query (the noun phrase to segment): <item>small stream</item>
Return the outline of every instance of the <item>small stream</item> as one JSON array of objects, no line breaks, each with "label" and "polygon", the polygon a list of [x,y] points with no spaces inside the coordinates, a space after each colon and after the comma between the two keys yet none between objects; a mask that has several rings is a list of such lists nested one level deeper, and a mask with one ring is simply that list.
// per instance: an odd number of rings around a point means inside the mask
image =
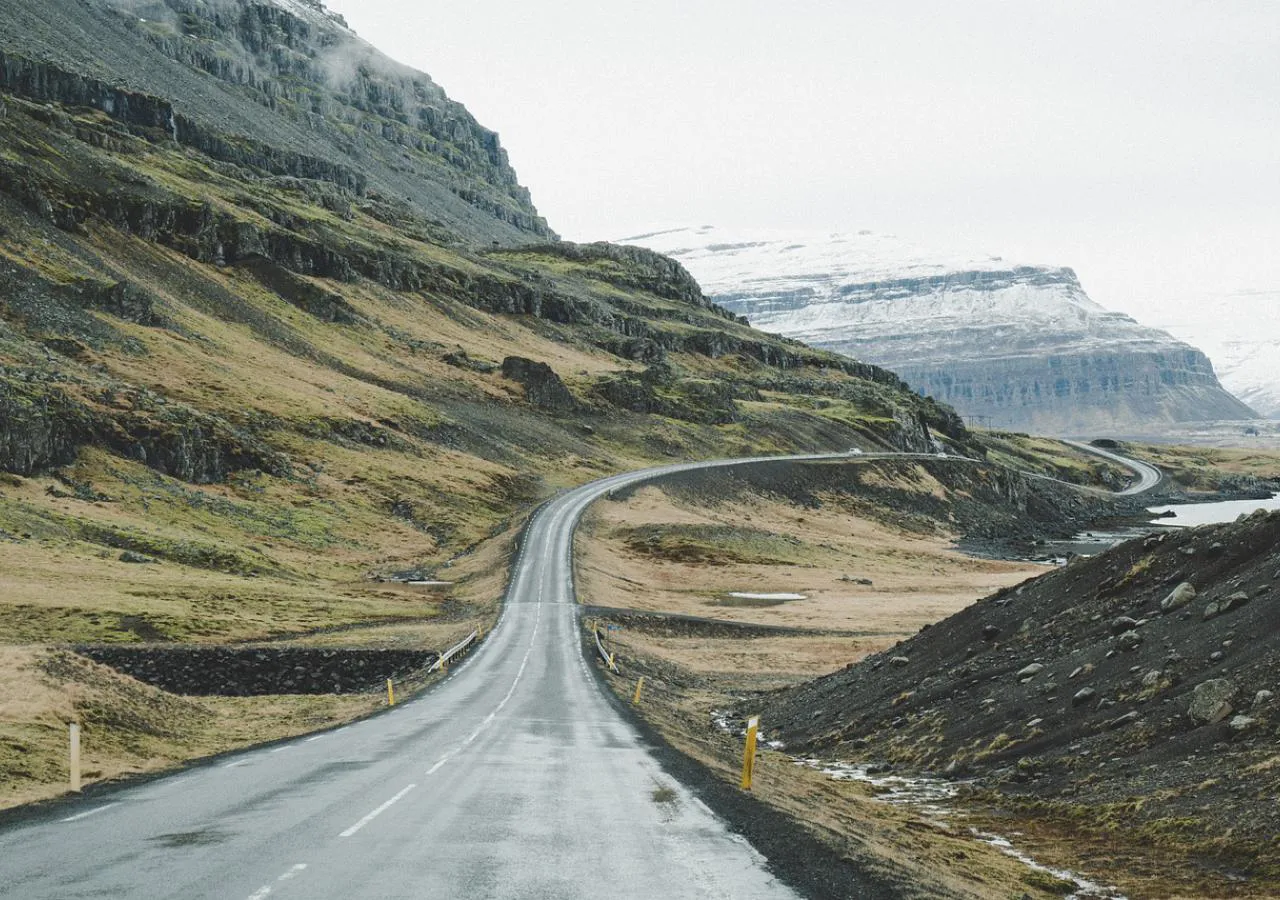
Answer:
[{"label": "small stream", "polygon": [[[954,817],[963,817],[963,812],[956,810],[948,804],[968,781],[952,781],[924,776],[907,776],[869,771],[869,765],[826,761],[815,758],[794,758],[795,764],[812,768],[835,780],[862,782],[872,787],[877,801],[907,806],[930,821],[949,828]],[[1008,838],[969,827],[968,831],[975,839],[988,844],[1032,869],[1073,885],[1071,892],[1065,896],[1066,900],[1128,900],[1117,888],[1100,884],[1069,870],[1046,866],[1015,846]]]},{"label": "small stream", "polygon": [[[925,776],[907,776],[881,771],[873,764],[860,764],[825,760],[814,757],[790,757],[795,765],[813,769],[834,780],[860,782],[872,787],[876,801],[908,807],[932,823],[950,830],[954,819],[963,817],[963,812],[950,805],[962,786],[973,782],[966,780],[950,780]],[[1065,900],[1129,900],[1114,886],[1104,886],[1068,870],[1046,866],[1019,849],[1007,838],[970,827],[967,831],[978,841],[989,844],[1033,870],[1047,874],[1073,885],[1071,892],[1065,895]],[[743,735],[742,720],[734,712],[716,709],[712,714],[713,724],[722,731],[737,736]],[[762,730],[759,737],[763,745],[780,752],[786,749],[780,741],[767,740]]]}]

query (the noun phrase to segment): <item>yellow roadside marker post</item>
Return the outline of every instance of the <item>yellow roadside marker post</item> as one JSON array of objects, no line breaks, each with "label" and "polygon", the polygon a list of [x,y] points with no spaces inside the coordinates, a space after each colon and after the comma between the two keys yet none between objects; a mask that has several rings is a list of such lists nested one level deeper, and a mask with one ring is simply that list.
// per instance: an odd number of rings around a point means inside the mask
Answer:
[{"label": "yellow roadside marker post", "polygon": [[640,701],[645,679],[644,675],[639,677],[632,701],[634,705],[638,705]]},{"label": "yellow roadside marker post", "polygon": [[742,776],[740,785],[743,790],[751,790],[759,722],[759,717],[753,716],[748,720],[744,751]]},{"label": "yellow roadside marker post", "polygon": [[388,706],[395,706],[395,697],[392,679],[387,679]]},{"label": "yellow roadside marker post", "polygon": [[72,792],[81,792],[81,768],[80,725],[76,723],[70,723],[69,727],[70,751],[70,788]]}]

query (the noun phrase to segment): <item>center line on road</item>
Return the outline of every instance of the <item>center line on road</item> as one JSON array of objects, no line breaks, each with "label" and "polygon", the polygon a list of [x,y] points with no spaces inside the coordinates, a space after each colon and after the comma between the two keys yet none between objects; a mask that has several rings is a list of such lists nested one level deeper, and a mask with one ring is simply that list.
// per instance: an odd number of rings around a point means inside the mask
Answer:
[{"label": "center line on road", "polygon": [[64,818],[61,822],[72,822],[80,820],[96,814],[120,804],[116,803],[110,803],[103,806]]},{"label": "center line on road", "polygon": [[354,825],[338,835],[344,838],[352,836],[368,824],[387,809],[397,802],[418,785],[410,784],[390,799],[371,812]]},{"label": "center line on road", "polygon": [[447,762],[449,757],[446,756],[434,764],[426,773],[428,775],[434,774],[438,770]]},{"label": "center line on road", "polygon": [[[295,864],[292,868],[277,878],[277,882],[285,882],[295,877],[308,867],[306,864]],[[263,886],[249,896],[248,900],[265,900],[272,892],[272,886],[269,884]]]},{"label": "center line on road", "polygon": [[291,869],[283,874],[277,879],[280,883],[291,879],[295,877],[308,867],[306,864],[295,864]]}]

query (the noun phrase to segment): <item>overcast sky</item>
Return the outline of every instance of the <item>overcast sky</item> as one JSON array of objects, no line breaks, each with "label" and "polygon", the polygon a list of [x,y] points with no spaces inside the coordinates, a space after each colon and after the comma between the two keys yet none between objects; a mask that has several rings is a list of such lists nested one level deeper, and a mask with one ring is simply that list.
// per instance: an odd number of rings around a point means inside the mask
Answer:
[{"label": "overcast sky", "polygon": [[921,244],[1074,267],[1096,301],[1152,319],[1162,305],[1238,290],[1280,288],[1280,4],[1271,0],[1043,2],[980,0],[774,0],[545,0],[329,0],[358,33],[392,56],[423,70],[499,135],[541,213],[569,240],[611,239],[665,225],[888,231]]}]

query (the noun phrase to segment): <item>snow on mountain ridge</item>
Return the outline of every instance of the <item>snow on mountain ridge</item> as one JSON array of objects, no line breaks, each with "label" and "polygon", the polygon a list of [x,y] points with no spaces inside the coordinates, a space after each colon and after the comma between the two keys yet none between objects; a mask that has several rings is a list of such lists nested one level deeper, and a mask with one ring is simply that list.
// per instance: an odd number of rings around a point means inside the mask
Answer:
[{"label": "snow on mountain ridge", "polygon": [[820,278],[826,276],[852,283],[970,271],[998,271],[1027,267],[996,256],[934,252],[916,246],[894,235],[863,230],[855,233],[804,234],[771,230],[732,232],[713,226],[665,229],[621,239],[618,243],[636,243],[681,260],[698,277],[707,293],[718,293],[718,288],[762,277],[762,272],[793,278]]},{"label": "snow on mountain ridge", "polygon": [[805,235],[783,232],[735,233],[705,226],[657,231],[624,239],[670,255],[685,265],[711,299],[759,327],[895,370],[914,386],[954,406],[962,414],[993,425],[1077,434],[1101,429],[1149,432],[1171,422],[1252,417],[1252,412],[1222,389],[1205,354],[1171,335],[1104,308],[1089,298],[1071,268],[1024,264],[993,255],[928,252],[892,235],[873,233]]},{"label": "snow on mountain ridge", "polygon": [[1199,299],[1195,302],[1152,311],[1152,317],[1159,315],[1170,332],[1177,337],[1201,346],[1212,358],[1223,385],[1263,415],[1272,418],[1280,418],[1280,326],[1280,291],[1252,291]]},{"label": "snow on mountain ridge", "polygon": [[[994,321],[1044,332],[1049,328],[1058,338],[1104,345],[1133,344],[1151,346],[1161,343],[1154,332],[1122,313],[1106,310],[1086,295],[1072,268],[1028,265],[992,255],[932,253],[894,236],[864,230],[853,234],[805,235],[783,232],[732,233],[709,225],[691,229],[670,229],[624,239],[677,258],[696,276],[706,293],[735,311],[746,312],[754,325],[813,343],[828,342],[847,328],[890,327],[901,333],[970,328],[975,321]],[[1165,343],[1179,343],[1162,335]]]}]

